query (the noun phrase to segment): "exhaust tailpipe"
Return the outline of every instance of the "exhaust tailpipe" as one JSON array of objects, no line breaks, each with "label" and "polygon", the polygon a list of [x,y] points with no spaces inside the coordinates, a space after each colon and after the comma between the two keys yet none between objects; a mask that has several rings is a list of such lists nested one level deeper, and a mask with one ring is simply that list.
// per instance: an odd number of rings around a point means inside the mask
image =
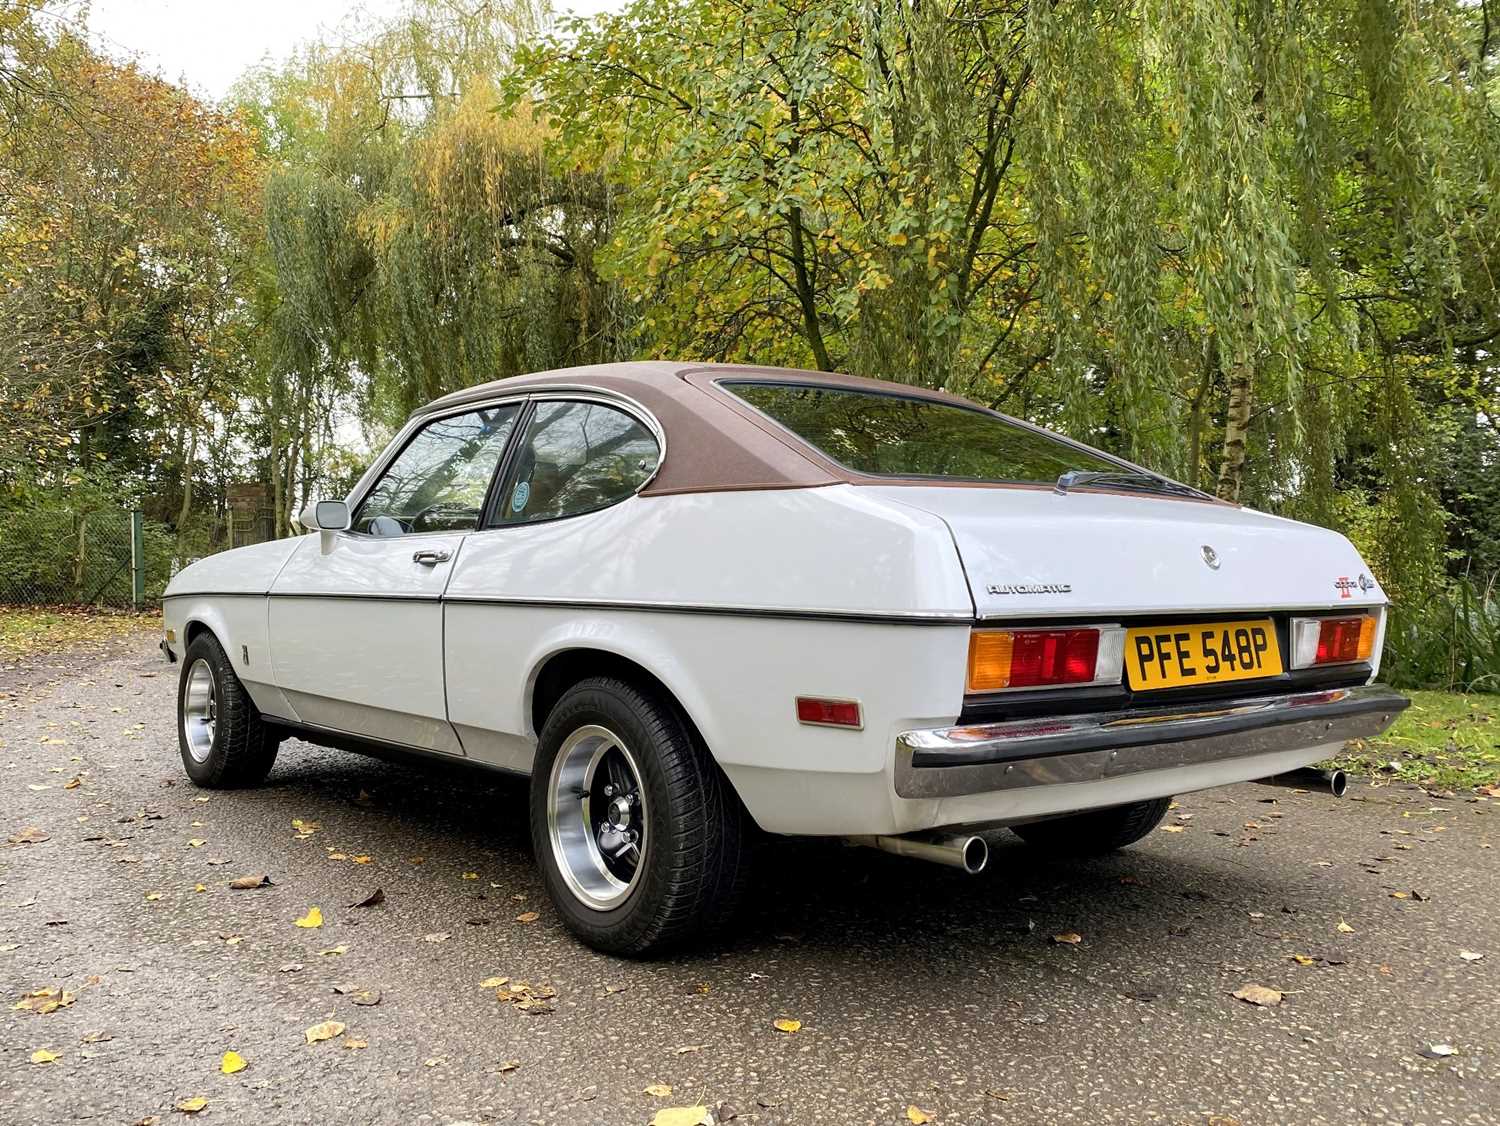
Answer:
[{"label": "exhaust tailpipe", "polygon": [[971,875],[979,874],[987,864],[989,851],[987,842],[982,837],[962,834],[918,833],[899,836],[853,836],[844,838],[850,844],[878,849],[893,854],[927,861],[962,870]]},{"label": "exhaust tailpipe", "polygon": [[1325,770],[1308,767],[1287,772],[1258,780],[1260,784],[1308,790],[1314,792],[1330,793],[1332,796],[1340,798],[1346,794],[1348,782],[1346,773],[1339,769]]}]

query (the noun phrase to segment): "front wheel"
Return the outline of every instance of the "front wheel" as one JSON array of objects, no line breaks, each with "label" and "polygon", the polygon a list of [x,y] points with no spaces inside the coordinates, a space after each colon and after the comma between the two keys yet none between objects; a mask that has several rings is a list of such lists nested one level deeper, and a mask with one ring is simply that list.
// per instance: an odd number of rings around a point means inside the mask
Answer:
[{"label": "front wheel", "polygon": [[1082,857],[1103,855],[1128,846],[1145,837],[1160,824],[1171,804],[1171,798],[1162,798],[1105,809],[1094,810],[1012,827],[1012,831],[1028,844],[1062,856]]},{"label": "front wheel", "polygon": [[193,783],[206,788],[228,788],[250,786],[262,782],[273,766],[280,741],[275,729],[263,720],[216,638],[205,632],[190,642],[184,655],[178,695],[178,733],[182,762]]},{"label": "front wheel", "polygon": [[726,780],[671,702],[624,681],[602,677],[583,680],[563,695],[543,725],[532,776],[530,810],[533,845],[550,897],[568,928],[585,943],[606,952],[639,956],[680,945],[717,928],[730,917],[746,874],[745,815]]}]

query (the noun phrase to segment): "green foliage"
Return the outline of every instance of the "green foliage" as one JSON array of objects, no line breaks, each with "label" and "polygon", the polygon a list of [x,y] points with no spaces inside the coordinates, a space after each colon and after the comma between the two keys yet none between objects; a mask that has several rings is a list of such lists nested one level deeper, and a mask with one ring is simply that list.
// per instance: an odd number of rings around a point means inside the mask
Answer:
[{"label": "green foliage", "polygon": [[1336,763],[1343,768],[1418,783],[1432,788],[1463,789],[1500,783],[1500,695],[1413,691],[1411,705],[1388,732],[1375,741],[1355,743]]}]

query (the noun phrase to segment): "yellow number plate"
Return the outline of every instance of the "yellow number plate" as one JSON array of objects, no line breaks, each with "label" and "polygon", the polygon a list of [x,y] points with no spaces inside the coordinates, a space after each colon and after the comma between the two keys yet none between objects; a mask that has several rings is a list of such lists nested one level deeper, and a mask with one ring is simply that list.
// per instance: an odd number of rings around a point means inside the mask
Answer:
[{"label": "yellow number plate", "polygon": [[1274,624],[1268,619],[1139,628],[1127,631],[1126,658],[1129,686],[1136,691],[1160,689],[1275,676],[1283,671]]}]

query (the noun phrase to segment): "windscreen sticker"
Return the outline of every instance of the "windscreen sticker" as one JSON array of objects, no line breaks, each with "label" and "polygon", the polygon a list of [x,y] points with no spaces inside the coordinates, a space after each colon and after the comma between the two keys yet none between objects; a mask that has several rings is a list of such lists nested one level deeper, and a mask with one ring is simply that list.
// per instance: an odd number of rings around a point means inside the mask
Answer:
[{"label": "windscreen sticker", "polygon": [[529,500],[530,490],[529,481],[519,481],[514,487],[511,500],[511,508],[513,512],[520,512],[524,510]]}]

